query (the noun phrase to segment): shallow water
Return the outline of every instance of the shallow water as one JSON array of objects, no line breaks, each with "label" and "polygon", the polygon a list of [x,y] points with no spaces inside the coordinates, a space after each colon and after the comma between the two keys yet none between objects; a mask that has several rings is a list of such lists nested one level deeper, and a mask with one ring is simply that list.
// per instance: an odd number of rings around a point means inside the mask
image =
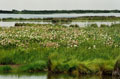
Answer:
[{"label": "shallow water", "polygon": [[96,75],[92,76],[94,75],[90,75],[76,76],[72,76],[65,74],[67,75],[63,74],[58,74],[60,75],[56,74],[56,75],[44,73],[38,73],[34,74],[0,74],[0,79],[118,79],[120,78],[115,78],[111,76],[94,76]]},{"label": "shallow water", "polygon": [[[85,21],[87,22],[73,22],[65,24],[62,25],[68,26],[77,24],[78,25],[81,27],[83,27],[93,24],[97,24],[98,26],[99,28],[100,26],[100,25],[104,24],[109,26],[113,24],[120,24],[120,21],[115,21],[111,22],[107,21],[105,22],[99,21],[95,22],[91,22]],[[50,22],[31,22],[27,21],[23,22],[2,22],[1,20],[0,25],[2,27],[8,27],[15,26],[15,23],[28,23],[41,24],[53,24]]]},{"label": "shallow water", "polygon": [[[52,18],[59,17],[73,17],[88,16],[113,16],[120,17],[120,13],[86,13],[82,14],[0,14],[0,16],[1,20],[3,18],[49,18],[54,17]],[[110,22],[109,21],[105,22],[99,22],[101,21],[93,22],[89,22],[85,21],[87,22],[72,22],[68,24],[63,24],[67,26],[68,26],[72,24],[74,25],[75,24],[79,25],[81,27],[87,26],[91,24],[97,24],[99,26],[102,24],[109,25],[110,26],[112,24],[116,24],[120,23],[120,21]],[[7,27],[14,26],[15,24],[16,23],[28,23],[43,24],[51,24],[53,23],[47,22],[28,22],[30,21],[26,22],[27,21],[24,22],[2,22],[2,20],[0,22],[0,26]]]},{"label": "shallow water", "polygon": [[106,21],[102,22],[102,21],[91,22],[85,21],[87,22],[72,22],[69,24],[63,24],[67,26],[78,24],[76,25],[79,25],[79,27],[83,27],[88,26],[92,24],[97,24],[97,25],[99,28],[102,24],[110,26],[113,24],[120,24],[120,21],[116,21],[110,22],[108,21],[104,22]]},{"label": "shallow water", "polygon": [[41,24],[52,24],[49,22],[31,22],[27,21],[23,22],[2,22],[1,20],[0,25],[2,27],[10,27],[15,26],[16,23],[28,23]]},{"label": "shallow water", "polygon": [[69,14],[65,13],[67,14],[63,13],[65,14],[61,13],[63,14],[0,14],[0,18],[52,18],[65,17],[74,17],[87,16],[113,16],[120,17],[120,13],[89,13],[77,14],[73,13],[75,14]]}]

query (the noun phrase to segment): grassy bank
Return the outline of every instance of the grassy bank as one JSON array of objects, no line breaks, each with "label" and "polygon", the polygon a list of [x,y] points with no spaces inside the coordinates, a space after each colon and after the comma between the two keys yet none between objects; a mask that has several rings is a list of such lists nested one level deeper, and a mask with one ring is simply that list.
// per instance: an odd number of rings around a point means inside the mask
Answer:
[{"label": "grassy bank", "polygon": [[[73,17],[69,18],[71,17],[67,18],[27,18],[29,19],[25,18],[2,18],[2,21],[37,21],[40,22],[38,21],[52,22],[54,23],[59,22],[66,22],[79,21],[120,21],[120,17],[110,16],[82,16],[80,17]],[[0,18],[0,20],[1,20],[1,19]]]},{"label": "grassy bank", "polygon": [[[79,28],[50,25],[37,25],[33,26],[17,27],[4,28],[0,28],[0,64],[1,64],[0,68],[0,72],[6,71],[9,72],[32,72],[49,71],[53,73],[60,73],[81,74],[107,74],[111,75],[116,61],[120,56],[120,29],[120,25],[118,24],[117,24],[110,27],[103,26],[105,27],[87,27]],[[4,65],[8,65],[7,67],[3,67]]]}]

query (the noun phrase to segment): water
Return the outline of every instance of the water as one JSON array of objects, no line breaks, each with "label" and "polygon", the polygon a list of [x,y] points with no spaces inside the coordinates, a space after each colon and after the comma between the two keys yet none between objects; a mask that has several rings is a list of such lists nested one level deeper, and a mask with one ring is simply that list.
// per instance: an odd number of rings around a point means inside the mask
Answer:
[{"label": "water", "polygon": [[[110,22],[109,21],[103,22],[102,21],[92,22],[84,21],[86,22],[72,22],[68,24],[64,24],[62,25],[68,26],[77,24],[78,25],[81,27],[84,27],[92,24],[96,24],[100,27],[102,24],[108,25],[109,26],[113,24],[120,24],[120,21],[116,21]],[[28,23],[41,24],[53,24],[50,22],[31,22],[27,21],[23,22],[2,22],[1,20],[0,25],[2,27],[10,27],[15,26],[15,23]]]},{"label": "water", "polygon": [[[82,14],[0,14],[0,18],[2,19],[3,18],[49,18],[54,17],[52,18],[63,17],[73,17],[88,16],[113,16],[120,17],[120,13],[86,13]],[[87,22],[72,22],[68,24],[63,24],[66,26],[77,24],[78,25],[81,27],[87,26],[93,24],[97,24],[99,26],[102,24],[109,25],[110,26],[112,24],[116,24],[120,23],[120,21],[108,22],[110,21],[103,22],[99,21],[95,22],[91,22],[85,21]],[[49,22],[31,22],[27,21],[23,22],[2,22],[2,21],[1,19],[0,26],[5,27],[10,27],[15,25],[15,23],[28,23],[43,24],[53,24]]]},{"label": "water", "polygon": [[67,14],[63,13],[65,14],[0,14],[0,18],[52,18],[65,17],[74,17],[87,16],[113,16],[120,17],[120,13],[91,13],[77,14],[73,13],[75,14]]},{"label": "water", "polygon": [[66,26],[75,25],[76,24],[80,26],[78,27],[83,27],[93,24],[97,24],[97,25],[99,28],[102,24],[105,25],[111,26],[113,24],[120,24],[120,21],[111,21],[113,22],[105,21],[104,22],[102,21],[91,22],[85,21],[87,22],[72,22],[69,24],[63,24]]},{"label": "water", "polygon": [[25,75],[21,74],[0,74],[0,79],[118,79],[120,78],[116,78],[111,76],[97,76],[89,75],[85,75],[77,77],[78,76],[72,76],[63,74],[59,75],[61,74],[57,75],[59,74],[55,75],[51,74],[48,75],[47,73],[41,74],[43,73],[37,74],[39,73],[35,74],[23,74]]},{"label": "water", "polygon": [[25,75],[21,74],[0,74],[0,79],[47,79],[47,74],[43,73],[44,74],[39,73],[41,74],[23,74]]},{"label": "water", "polygon": [[11,27],[15,26],[16,23],[28,23],[41,24],[52,24],[49,22],[31,22],[27,21],[23,22],[2,22],[1,20],[0,25],[0,27]]}]

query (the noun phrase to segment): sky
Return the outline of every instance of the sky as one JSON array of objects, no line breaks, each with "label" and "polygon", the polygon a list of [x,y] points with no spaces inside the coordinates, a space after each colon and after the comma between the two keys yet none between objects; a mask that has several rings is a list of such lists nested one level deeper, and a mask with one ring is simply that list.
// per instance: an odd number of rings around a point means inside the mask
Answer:
[{"label": "sky", "polygon": [[108,10],[119,9],[120,11],[120,0],[0,0],[0,9],[3,10],[10,10],[14,9],[19,10],[84,10],[88,9],[95,10],[106,10],[110,9]]}]

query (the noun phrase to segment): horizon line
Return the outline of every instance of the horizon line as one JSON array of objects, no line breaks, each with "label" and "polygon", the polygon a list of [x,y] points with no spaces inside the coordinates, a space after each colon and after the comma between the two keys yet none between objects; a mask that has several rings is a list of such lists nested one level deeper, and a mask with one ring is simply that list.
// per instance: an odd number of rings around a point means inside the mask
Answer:
[{"label": "horizon line", "polygon": [[5,11],[3,10],[12,11],[14,10],[21,11],[27,10],[32,11],[60,11],[65,10],[63,11],[68,11],[81,10],[109,10],[107,11],[112,10],[120,10],[120,9],[43,9],[39,10],[33,9],[24,9],[20,10],[16,9],[9,9],[11,10],[7,9],[0,9],[1,10]]}]

